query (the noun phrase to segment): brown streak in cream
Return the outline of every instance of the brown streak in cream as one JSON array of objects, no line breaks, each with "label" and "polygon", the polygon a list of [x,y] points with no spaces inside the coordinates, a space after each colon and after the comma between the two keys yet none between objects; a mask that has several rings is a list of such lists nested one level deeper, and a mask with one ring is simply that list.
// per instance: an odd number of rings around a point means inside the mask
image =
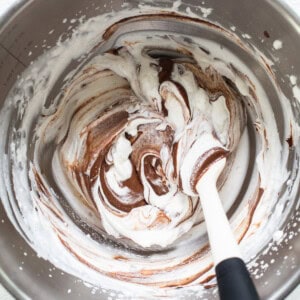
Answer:
[{"label": "brown streak in cream", "polygon": [[212,148],[201,156],[195,164],[192,174],[191,179],[191,186],[194,192],[197,193],[196,189],[196,185],[203,175],[209,168],[212,164],[225,157],[227,157],[228,153],[229,152],[222,148]]},{"label": "brown streak in cream", "polygon": [[191,110],[189,102],[187,93],[183,86],[179,83],[175,81],[172,80],[172,81],[176,86],[184,101],[187,108],[189,112],[189,114],[191,114]]},{"label": "brown streak in cream", "polygon": [[[159,173],[159,169],[162,170],[162,164],[161,166],[162,163],[159,157],[153,156],[148,155],[144,160],[144,172],[147,179],[152,188],[156,194],[160,196],[165,194],[169,192],[169,189],[167,185],[167,181],[163,172],[163,170],[160,175]],[[155,159],[156,160],[154,166],[153,163],[153,159]]]},{"label": "brown streak in cream", "polygon": [[152,224],[148,227],[149,229],[154,228],[160,225],[167,224],[171,223],[171,219],[162,211],[159,211],[155,220]]},{"label": "brown streak in cream", "polygon": [[[167,58],[162,58],[159,60],[159,64],[161,68],[161,70],[159,73],[159,83],[161,84],[165,81],[170,81],[176,86],[184,101],[186,106],[188,109],[189,113],[191,113],[190,106],[187,93],[183,86],[179,83],[171,79],[171,76],[173,69],[175,61],[171,59]],[[165,111],[163,111],[166,116],[169,114]],[[164,105],[163,108],[165,109]]]},{"label": "brown streak in cream", "polygon": [[130,178],[122,182],[122,186],[126,186],[127,187],[133,192],[136,194],[143,195],[143,186],[142,184],[139,176],[137,171],[133,166],[132,171],[132,173]]},{"label": "brown streak in cream", "polygon": [[[194,216],[194,214],[200,204],[199,202],[199,200],[193,208],[193,206],[190,196],[189,199],[189,213],[186,214],[186,217],[181,220],[177,225],[178,226],[184,222],[189,218],[193,216]],[[197,224],[196,222],[194,225],[195,227]],[[203,222],[199,222],[198,224],[199,224]]]},{"label": "brown streak in cream", "polygon": [[[93,180],[99,176],[102,184],[104,194],[111,205],[116,208],[125,212],[130,212],[135,207],[141,206],[146,204],[144,200],[138,201],[133,204],[125,204],[119,201],[119,200],[105,183],[105,172],[108,172],[109,166],[104,162],[106,154],[111,147],[116,135],[122,130],[127,123],[128,115],[127,111],[118,111],[120,112],[113,113],[103,119],[101,123],[92,124],[95,126],[89,128],[86,144],[86,150],[83,159],[73,165],[73,171],[77,177],[84,175],[93,158],[96,154],[97,156],[88,176],[85,181],[87,189],[89,192],[89,196],[93,196],[91,191]],[[137,179],[134,178],[125,182],[124,184],[131,185],[136,187]],[[79,185],[81,186],[81,180],[77,180]],[[137,190],[141,194],[141,188]],[[99,195],[101,200],[101,195]]]},{"label": "brown streak in cream", "polygon": [[[34,174],[35,180],[37,187],[37,191],[40,198],[39,197],[40,202],[50,210],[56,217],[62,221],[63,221],[63,217],[58,210],[53,207],[50,205],[51,203],[52,196],[44,184],[42,179],[40,175],[36,169],[34,168],[32,169]],[[41,196],[39,192],[39,191],[42,193],[49,202],[48,204]]]},{"label": "brown streak in cream", "polygon": [[102,36],[103,40],[107,40],[108,39],[123,25],[127,23],[137,23],[140,21],[147,20],[151,21],[160,20],[163,18],[171,20],[181,21],[199,24],[203,24],[226,33],[232,36],[234,35],[220,26],[198,18],[186,17],[188,16],[181,15],[174,12],[160,12],[162,13],[152,14],[144,14],[137,16],[135,16],[124,18],[110,26],[111,27],[107,28]]},{"label": "brown streak in cream", "polygon": [[[178,286],[182,286],[187,285],[196,280],[206,273],[207,272],[212,269],[213,265],[213,263],[209,263],[207,267],[203,268],[203,270],[202,271],[195,274],[184,279],[174,281],[166,282],[162,284],[159,284],[160,289],[161,288],[174,287]],[[150,284],[153,285],[153,284],[154,283]],[[158,284],[154,284],[157,285],[159,285]],[[206,281],[205,279],[204,282]]]},{"label": "brown streak in cream", "polygon": [[173,177],[175,180],[178,176],[178,170],[179,172],[177,164],[178,147],[179,146],[178,142],[177,142],[173,144],[172,153],[173,164],[174,166]]},{"label": "brown streak in cream", "polygon": [[258,188],[255,195],[249,202],[249,207],[247,216],[243,220],[239,225],[238,227],[239,235],[237,239],[239,244],[246,234],[247,233],[252,221],[255,210],[260,201],[260,200],[263,195],[264,191],[265,190],[259,187]]},{"label": "brown streak in cream", "polygon": [[153,155],[159,157],[160,155],[161,145],[164,145],[170,148],[173,142],[173,138],[174,132],[170,126],[167,126],[164,131],[159,131],[155,129],[159,123],[151,123],[153,124],[141,125],[139,127],[139,131],[141,132],[139,136],[132,145],[133,150],[131,156],[131,160],[137,171],[140,172],[141,168],[140,164],[144,155]]},{"label": "brown streak in cream", "polygon": [[[217,276],[214,274],[213,274],[208,276],[203,280],[202,279],[200,283],[202,284],[205,284],[209,282],[214,278]],[[211,284],[213,285],[205,285],[205,288],[208,288],[216,286],[216,284]]]},{"label": "brown streak in cream", "polygon": [[293,130],[292,124],[290,122],[290,135],[286,140],[286,141],[288,144],[290,148],[294,146],[294,143]]},{"label": "brown streak in cream", "polygon": [[[109,167],[108,166],[105,162],[103,162],[103,166],[100,167],[100,175],[99,175],[102,186],[103,192],[108,201],[111,205],[117,209],[128,213],[134,208],[146,205],[147,204],[144,199],[141,200],[136,202],[130,203],[124,203],[120,201],[110,189],[108,185],[106,183],[105,176],[105,172],[107,172]],[[100,192],[99,195],[102,199],[102,196]]]},{"label": "brown streak in cream", "polygon": [[162,270],[160,269],[143,270],[142,269],[141,274],[145,274],[146,271],[147,275],[153,275],[158,274],[162,272],[170,272],[177,268],[182,267],[186,265],[190,264],[190,263],[202,258],[204,254],[207,254],[210,248],[208,244],[206,244],[191,256],[185,259],[177,264],[171,267],[167,267]]},{"label": "brown streak in cream", "polygon": [[51,195],[47,188],[46,188],[40,175],[36,169],[37,168],[33,168],[32,170],[34,174],[36,185],[37,183],[37,187],[46,197],[47,198],[51,198]]},{"label": "brown streak in cream", "polygon": [[174,62],[174,61],[168,58],[163,58],[159,59],[159,65],[161,68],[161,69],[158,75],[159,81],[160,84],[171,79],[171,75],[173,70]]},{"label": "brown streak in cream", "polygon": [[130,259],[124,256],[120,255],[117,255],[113,257],[115,260],[125,261],[129,261]]}]

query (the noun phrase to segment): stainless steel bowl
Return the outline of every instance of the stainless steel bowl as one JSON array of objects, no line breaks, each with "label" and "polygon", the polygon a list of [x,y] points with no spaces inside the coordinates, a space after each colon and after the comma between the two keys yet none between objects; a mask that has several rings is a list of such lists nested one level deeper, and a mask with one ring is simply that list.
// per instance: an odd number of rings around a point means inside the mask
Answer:
[{"label": "stainless steel bowl", "polygon": [[[29,1],[15,0],[0,12],[0,107],[4,101],[10,89],[23,70],[48,47],[53,46],[61,34],[70,30],[77,25],[63,22],[65,18],[69,20],[84,15],[88,18],[112,10],[121,10],[124,2],[128,3],[132,7],[137,7],[140,1],[135,0],[123,1],[119,0],[109,1],[85,0],[35,0]],[[200,5],[214,9],[208,19],[221,25],[226,28],[236,26],[236,34],[242,37],[243,32],[252,36],[251,43],[268,56],[273,53],[272,44],[275,39],[280,39],[285,46],[275,54],[280,59],[274,67],[279,84],[286,95],[295,102],[295,113],[300,120],[300,111],[299,104],[292,94],[288,79],[285,75],[293,73],[300,78],[299,52],[300,48],[300,20],[284,5],[280,1],[266,0],[239,1],[233,0],[220,1],[216,0],[209,0],[203,4],[196,0],[183,0],[183,7],[189,6],[196,7]],[[111,291],[97,291],[92,289],[77,278],[63,273],[48,262],[37,257],[35,253],[18,234],[8,219],[3,208],[0,203],[0,280],[11,293],[18,299],[82,299],[107,299]],[[276,262],[269,266],[261,278],[254,280],[262,299],[277,299],[282,298],[290,292],[300,281],[300,234],[296,238],[286,239],[278,249]],[[298,187],[297,200],[289,216],[284,222],[283,231],[288,233],[295,221],[299,229],[299,211],[300,191]],[[173,1],[162,0],[160,1],[149,1],[148,5],[170,7]],[[262,252],[257,263],[270,261],[270,257]],[[213,289],[205,294],[205,298],[213,298],[217,297]],[[277,118],[280,126],[279,108]],[[251,69],[256,67],[249,62]],[[198,16],[202,17],[201,11]],[[276,102],[274,106],[276,112]]]}]

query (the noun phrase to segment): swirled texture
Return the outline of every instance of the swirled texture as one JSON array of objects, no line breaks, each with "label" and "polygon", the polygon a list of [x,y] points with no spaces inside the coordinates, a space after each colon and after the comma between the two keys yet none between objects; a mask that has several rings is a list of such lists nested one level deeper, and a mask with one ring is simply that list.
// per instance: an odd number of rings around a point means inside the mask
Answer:
[{"label": "swirled texture", "polygon": [[[39,254],[64,270],[95,284],[116,288],[115,278],[120,289],[133,283],[139,285],[143,292],[154,288],[211,285],[213,276],[212,264],[199,201],[195,188],[196,183],[212,162],[222,157],[227,157],[227,166],[217,183],[227,211],[238,199],[239,207],[230,220],[236,236],[248,258],[256,254],[269,238],[264,234],[263,225],[272,212],[279,192],[289,175],[286,171],[288,145],[281,143],[273,113],[264,90],[252,72],[230,52],[209,41],[174,34],[148,33],[133,33],[124,35],[126,24],[139,22],[145,19],[155,22],[156,14],[121,19],[120,14],[115,17],[99,17],[82,24],[71,39],[61,42],[32,65],[16,85],[1,112],[1,127],[7,134],[7,140],[1,143],[1,194],[5,207],[16,227]],[[99,52],[71,71],[69,64],[92,49]],[[281,135],[289,136],[293,121],[289,115],[286,119],[287,131]],[[166,14],[159,17],[170,21],[179,20],[179,16]],[[247,182],[246,192],[242,192],[244,178],[249,175],[251,168],[253,175]],[[201,26],[193,19],[182,17],[184,22]],[[115,41],[111,42],[119,30],[123,33]],[[255,168],[249,165],[249,156],[255,163]],[[250,135],[253,144],[249,146]]]},{"label": "swirled texture", "polygon": [[[93,59],[70,83],[66,89],[55,114],[42,120],[43,125],[37,134],[44,138],[36,149],[38,158],[44,151],[45,144],[54,142],[57,146],[53,168],[57,177],[56,183],[65,182],[68,189],[65,193],[66,198],[70,194],[98,216],[103,231],[117,238],[128,238],[143,247],[158,245],[164,247],[170,244],[183,235],[200,220],[199,199],[195,190],[195,185],[202,172],[215,160],[236,148],[242,132],[245,116],[243,109],[242,95],[231,86],[226,81],[212,66],[205,69],[198,66],[192,55],[188,58],[183,53],[189,51],[184,48],[178,53],[175,48],[155,49],[152,42],[143,39],[132,46],[124,44],[117,49]],[[200,49],[198,55],[204,59],[208,55]],[[155,58],[149,57],[153,53],[166,56]],[[163,40],[159,43],[169,43]],[[174,42],[174,46],[181,45]]]}]

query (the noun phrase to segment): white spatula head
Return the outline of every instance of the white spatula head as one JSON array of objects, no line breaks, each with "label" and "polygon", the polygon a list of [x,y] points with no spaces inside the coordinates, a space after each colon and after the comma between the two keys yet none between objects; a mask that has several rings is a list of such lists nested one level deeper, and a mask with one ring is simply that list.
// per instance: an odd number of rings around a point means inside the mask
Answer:
[{"label": "white spatula head", "polygon": [[199,195],[204,215],[209,238],[210,244],[215,265],[224,260],[233,257],[241,257],[238,245],[236,240],[234,237],[220,199],[216,185],[218,178],[225,166],[226,162],[226,158],[224,157],[212,163],[205,173],[201,177],[196,186],[196,189]]}]

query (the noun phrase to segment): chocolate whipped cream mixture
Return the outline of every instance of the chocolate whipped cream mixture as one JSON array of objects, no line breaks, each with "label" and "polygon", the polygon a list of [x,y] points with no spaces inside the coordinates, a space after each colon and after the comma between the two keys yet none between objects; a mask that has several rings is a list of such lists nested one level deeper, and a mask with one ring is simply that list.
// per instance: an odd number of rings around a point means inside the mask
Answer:
[{"label": "chocolate whipped cream mixture", "polygon": [[[223,76],[213,67],[201,68],[194,57],[210,57],[203,51],[195,46],[189,46],[174,37],[139,37],[135,35],[132,41],[129,36],[116,48],[94,58],[70,82],[55,113],[41,121],[43,125],[38,134],[43,137],[43,141],[36,150],[41,153],[55,141],[56,149],[53,155],[53,167],[56,171],[56,183],[65,182],[65,196],[71,194],[79,206],[83,205],[92,211],[99,228],[113,237],[120,238],[126,243],[126,239],[143,247],[158,246],[166,247],[183,235],[200,221],[199,199],[195,191],[195,185],[198,179],[211,162],[222,156],[227,156],[235,149],[239,141],[245,121],[243,97],[231,80]],[[42,181],[36,168],[34,174],[38,184],[37,188],[42,189]],[[53,141],[53,128],[57,134]],[[154,48],[158,44],[164,48]],[[78,208],[79,215],[82,209]]]},{"label": "chocolate whipped cream mixture", "polygon": [[[200,202],[194,187],[212,162],[226,156],[226,166],[217,183],[226,211],[235,203],[250,164],[249,136],[253,135],[258,150],[252,162],[254,170],[247,192],[239,201],[239,207],[229,220],[246,259],[256,255],[270,237],[264,226],[275,228],[276,221],[267,221],[278,199],[278,192],[289,176],[285,168],[289,144],[281,144],[273,113],[266,94],[253,73],[233,54],[216,43],[203,39],[173,33],[151,32],[134,32],[119,36],[112,42],[119,29],[127,22],[134,22],[134,11],[110,16],[100,16],[81,24],[73,36],[47,52],[30,66],[17,83],[1,113],[1,132],[7,132],[8,140],[1,142],[1,173],[10,175],[2,178],[1,196],[6,209],[18,230],[40,255],[62,269],[93,284],[129,290],[132,286],[136,293],[150,292],[159,295],[168,295],[179,292],[175,287],[200,288],[214,284],[214,272]],[[79,59],[80,64],[65,73],[66,67]],[[294,124],[289,114],[287,124]],[[185,17],[187,22],[196,22],[191,19]],[[176,18],[167,14],[163,18]],[[86,59],[85,53],[93,53]]]}]

